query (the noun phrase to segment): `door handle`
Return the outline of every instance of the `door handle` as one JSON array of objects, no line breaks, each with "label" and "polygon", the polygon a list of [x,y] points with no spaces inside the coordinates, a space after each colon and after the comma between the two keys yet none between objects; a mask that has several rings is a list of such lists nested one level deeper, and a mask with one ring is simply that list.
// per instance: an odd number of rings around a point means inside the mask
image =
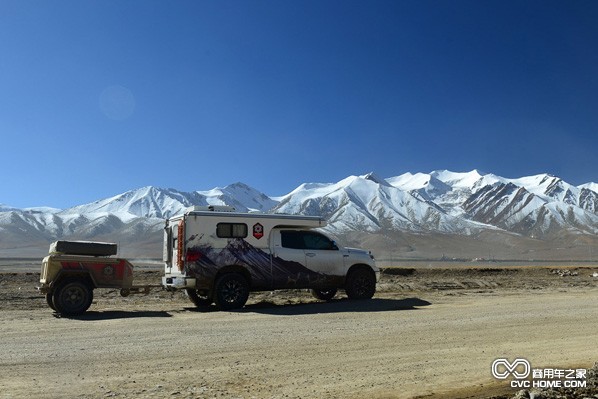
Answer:
[{"label": "door handle", "polygon": [[306,253],[306,256],[311,257],[313,257],[317,255],[314,253]]}]

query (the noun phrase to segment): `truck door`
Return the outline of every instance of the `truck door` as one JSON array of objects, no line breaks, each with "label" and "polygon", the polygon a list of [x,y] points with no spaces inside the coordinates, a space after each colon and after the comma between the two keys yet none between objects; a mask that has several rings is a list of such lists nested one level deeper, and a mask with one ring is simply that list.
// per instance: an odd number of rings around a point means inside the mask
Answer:
[{"label": "truck door", "polygon": [[273,262],[273,281],[275,288],[299,286],[310,288],[317,286],[334,285],[333,281],[338,280],[338,276],[344,276],[344,258],[338,248],[333,241],[318,232],[306,230],[280,230],[280,244],[275,246],[275,255],[285,261],[300,263],[305,268],[297,272],[290,266],[286,271],[275,269],[276,262]]},{"label": "truck door", "polygon": [[330,239],[321,233],[314,231],[304,231],[302,234],[305,247],[306,266],[311,270],[330,276],[342,276],[345,274],[344,269],[344,259],[341,252],[335,243]]},{"label": "truck door", "polygon": [[[271,246],[273,249],[273,259],[271,265],[272,284],[274,289],[300,287],[306,284],[301,277],[301,268],[304,268],[306,264],[305,255],[302,242],[299,241],[298,236],[295,235],[296,231],[287,231],[273,230],[271,234]],[[299,264],[299,269],[295,266]]]}]

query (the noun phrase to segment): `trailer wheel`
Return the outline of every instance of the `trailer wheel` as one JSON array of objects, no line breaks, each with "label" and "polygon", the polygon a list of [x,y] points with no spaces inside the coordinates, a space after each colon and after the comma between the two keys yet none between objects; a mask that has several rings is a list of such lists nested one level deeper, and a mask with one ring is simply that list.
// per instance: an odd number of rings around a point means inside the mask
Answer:
[{"label": "trailer wheel", "polygon": [[209,306],[214,302],[211,296],[207,295],[203,295],[198,292],[197,290],[188,288],[185,291],[189,299],[194,303],[196,307],[200,308]]},{"label": "trailer wheel", "polygon": [[215,295],[214,300],[217,307],[221,310],[228,310],[242,308],[245,304],[248,298],[249,292],[249,286],[247,281],[241,274],[235,273],[228,273],[219,277],[216,281],[214,288]]},{"label": "trailer wheel", "polygon": [[91,305],[93,298],[93,290],[88,283],[79,279],[66,279],[59,283],[55,289],[52,298],[53,304],[57,312],[66,316],[75,316],[84,313]]},{"label": "trailer wheel", "polygon": [[45,294],[45,298],[48,305],[52,310],[56,311],[56,309],[53,303],[53,296],[51,292],[49,292]]},{"label": "trailer wheel", "polygon": [[333,288],[329,289],[311,289],[310,291],[313,297],[317,299],[327,301],[331,300],[335,296],[337,292],[337,288]]},{"label": "trailer wheel", "polygon": [[351,299],[371,299],[375,293],[376,289],[376,278],[374,273],[370,269],[360,268],[351,272],[347,277],[345,289],[347,296]]}]

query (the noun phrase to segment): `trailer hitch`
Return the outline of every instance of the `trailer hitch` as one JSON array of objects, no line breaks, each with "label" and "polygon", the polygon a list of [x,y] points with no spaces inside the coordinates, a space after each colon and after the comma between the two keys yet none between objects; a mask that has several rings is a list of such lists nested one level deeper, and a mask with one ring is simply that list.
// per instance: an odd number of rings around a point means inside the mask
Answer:
[{"label": "trailer hitch", "polygon": [[128,288],[122,288],[120,291],[120,295],[123,297],[127,297],[130,295],[141,295],[139,294],[147,295],[151,292],[151,288],[155,288],[162,287],[161,285],[147,285],[145,286],[135,286]]}]

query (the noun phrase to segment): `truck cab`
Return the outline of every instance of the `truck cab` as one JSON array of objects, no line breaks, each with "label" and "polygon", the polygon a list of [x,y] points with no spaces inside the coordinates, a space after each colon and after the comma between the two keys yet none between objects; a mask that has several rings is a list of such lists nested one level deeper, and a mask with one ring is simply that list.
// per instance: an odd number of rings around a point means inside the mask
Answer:
[{"label": "truck cab", "polygon": [[206,306],[215,303],[219,309],[231,309],[243,307],[250,292],[294,288],[310,289],[316,299],[331,300],[341,288],[351,299],[369,299],[374,295],[379,274],[374,258],[369,251],[351,248],[341,248],[320,230],[327,222],[319,217],[273,214],[239,213],[228,207],[192,207],[183,214],[167,220],[165,226],[163,259],[165,263],[165,274],[161,283],[168,289],[184,289],[192,301],[198,306]]}]

